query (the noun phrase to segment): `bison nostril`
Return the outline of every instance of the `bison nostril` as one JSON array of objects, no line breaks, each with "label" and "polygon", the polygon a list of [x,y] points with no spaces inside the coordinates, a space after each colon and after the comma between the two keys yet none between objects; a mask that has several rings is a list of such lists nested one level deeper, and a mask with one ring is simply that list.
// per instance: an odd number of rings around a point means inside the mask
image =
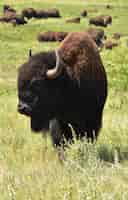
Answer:
[{"label": "bison nostril", "polygon": [[18,106],[18,112],[22,114],[29,115],[31,114],[31,107],[24,103],[19,103]]}]

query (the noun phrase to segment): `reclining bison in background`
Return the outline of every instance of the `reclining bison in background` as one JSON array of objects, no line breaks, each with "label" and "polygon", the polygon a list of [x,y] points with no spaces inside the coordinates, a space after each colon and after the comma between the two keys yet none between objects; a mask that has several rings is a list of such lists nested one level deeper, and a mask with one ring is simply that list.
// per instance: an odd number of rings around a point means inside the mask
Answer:
[{"label": "reclining bison in background", "polygon": [[19,68],[18,77],[18,96],[19,98],[18,111],[22,114],[29,116],[31,120],[31,129],[36,132],[38,132],[50,129],[51,137],[54,145],[57,146],[64,143],[65,140],[72,141],[73,135],[72,136],[71,126],[73,127],[77,138],[87,137],[93,141],[97,137],[102,124],[102,118],[103,110],[107,95],[107,82],[106,73],[104,68],[96,45],[87,33],[74,32],[76,33],[71,33],[64,39],[57,51],[41,52],[30,57],[28,61]]},{"label": "reclining bison in background", "polygon": [[[46,41],[60,41],[64,40],[64,39],[68,34],[68,32],[60,32],[49,31],[45,32],[42,32],[38,34],[37,39],[39,42]],[[102,29],[93,28],[89,28],[86,32],[90,35],[93,40],[94,40],[98,47],[101,47],[102,46],[102,42],[105,38],[106,40],[106,37],[104,33],[104,30]]]},{"label": "reclining bison in background", "polygon": [[74,18],[68,19],[67,18],[66,23],[80,23],[80,17],[76,17]]},{"label": "reclining bison in background", "polygon": [[102,15],[98,16],[95,17],[91,18],[90,17],[89,24],[93,24],[97,26],[100,26],[107,27],[107,25],[112,23],[112,17],[108,15]]},{"label": "reclining bison in background", "polygon": [[48,18],[57,18],[61,17],[59,10],[55,8],[47,9],[49,10],[39,9],[30,8],[26,8],[22,10],[22,16],[28,18],[26,19],[36,18],[40,19],[43,18],[41,19]]},{"label": "reclining bison in background", "polygon": [[46,41],[51,41],[49,42],[54,41],[60,41],[65,40],[63,39],[67,36],[68,32],[59,32],[47,31],[49,32],[45,32],[39,33],[38,37],[37,35],[37,39],[39,42]]}]

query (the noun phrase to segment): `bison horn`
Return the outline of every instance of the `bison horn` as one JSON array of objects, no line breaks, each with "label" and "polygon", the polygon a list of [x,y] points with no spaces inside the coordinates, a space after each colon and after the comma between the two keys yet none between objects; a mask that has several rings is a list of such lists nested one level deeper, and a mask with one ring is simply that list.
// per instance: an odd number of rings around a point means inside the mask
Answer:
[{"label": "bison horn", "polygon": [[50,79],[54,79],[59,76],[62,70],[62,67],[58,65],[60,65],[60,60],[58,52],[58,50],[55,50],[56,60],[56,65],[53,69],[49,69],[46,73],[46,76]]},{"label": "bison horn", "polygon": [[33,56],[32,55],[32,51],[33,50],[29,49],[29,57]]}]

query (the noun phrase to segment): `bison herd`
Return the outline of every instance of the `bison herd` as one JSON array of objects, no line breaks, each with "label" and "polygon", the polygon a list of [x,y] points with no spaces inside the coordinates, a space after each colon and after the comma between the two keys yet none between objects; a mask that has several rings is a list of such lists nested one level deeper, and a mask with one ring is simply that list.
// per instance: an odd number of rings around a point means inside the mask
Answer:
[{"label": "bison herd", "polygon": [[[17,15],[17,11],[9,5],[4,5],[3,8],[3,16],[0,17],[0,22],[3,22],[10,23],[14,26],[27,24],[31,18],[41,19],[54,18],[61,18],[62,16],[57,8],[45,9],[25,8],[24,8],[19,15],[18,13]],[[112,24],[112,17],[109,15],[98,15],[98,16],[90,18],[89,20],[89,24],[91,27],[84,32],[86,32],[90,35],[97,45],[100,50],[104,47],[106,49],[111,49],[119,45],[119,42],[116,40],[119,40],[122,34],[116,33],[113,34],[113,38],[107,40],[106,41],[107,37],[104,32],[104,29],[95,28],[94,26],[98,26],[105,27]],[[45,32],[42,32],[37,35],[37,39],[39,42],[48,41],[52,42],[55,41],[61,42],[67,36],[68,32],[62,32],[49,31]],[[81,23],[81,19],[84,17],[88,17],[88,13],[94,12],[94,10],[89,10],[83,9],[79,15],[79,16],[73,18],[69,18],[65,20],[65,23],[77,23],[77,24]],[[106,5],[106,9],[112,9],[112,6],[108,5]]]},{"label": "bison herd", "polygon": [[[94,26],[106,27],[112,24],[112,17],[108,15],[100,15],[89,19],[89,23],[90,27],[86,30],[81,32],[58,32],[52,31],[42,32],[37,35],[37,39],[39,42],[48,41],[52,42],[55,41],[60,42],[58,48],[52,51],[42,52],[33,55],[30,50],[28,60],[19,67],[17,85],[18,93],[18,112],[29,117],[30,118],[31,128],[34,132],[38,132],[50,130],[50,134],[52,139],[53,145],[57,147],[65,144],[65,141],[72,142],[73,137],[72,128],[75,132],[77,138],[81,138],[85,137],[92,142],[98,137],[99,131],[102,126],[102,117],[107,95],[107,76],[100,55],[99,49],[105,48],[107,49],[111,49],[119,44],[118,41],[122,35],[118,33],[113,34],[112,40],[108,39],[103,28],[95,28]],[[12,23],[14,25],[27,24],[31,18],[44,19],[51,18],[58,18],[62,17],[59,10],[55,8],[46,10],[42,9],[26,8],[22,10],[20,14],[17,14],[17,11],[8,5],[3,5],[3,16],[0,17],[0,22]],[[84,9],[79,16],[65,20],[65,23],[80,23],[82,17],[88,17],[88,11]],[[108,4],[106,9],[113,9]]]}]

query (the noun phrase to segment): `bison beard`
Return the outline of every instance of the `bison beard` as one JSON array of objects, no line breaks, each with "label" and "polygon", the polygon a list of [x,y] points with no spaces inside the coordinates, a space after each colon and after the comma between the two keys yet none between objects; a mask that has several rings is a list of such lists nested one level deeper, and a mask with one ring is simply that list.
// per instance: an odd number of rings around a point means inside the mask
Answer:
[{"label": "bison beard", "polygon": [[[21,101],[26,102],[26,107],[34,102],[36,102],[32,108],[32,113],[30,114],[31,122],[31,127],[34,132],[37,132],[50,129],[51,138],[55,146],[61,145],[65,140],[72,141],[72,131],[70,125],[73,127],[77,138],[83,138],[85,136],[93,141],[97,137],[102,124],[102,114],[107,95],[107,77],[96,45],[88,34],[80,32],[82,33],[72,33],[67,36],[61,44],[56,54],[54,51],[38,53],[30,57],[28,61],[20,67],[18,75],[19,108],[22,108]],[[19,113],[25,114],[24,109],[19,109]],[[34,101],[34,97],[38,99],[38,101]]]},{"label": "bison beard", "polygon": [[34,132],[47,131],[49,128],[49,120],[46,120],[45,118],[45,120],[37,118],[36,116],[32,116],[31,119],[31,128]]}]

